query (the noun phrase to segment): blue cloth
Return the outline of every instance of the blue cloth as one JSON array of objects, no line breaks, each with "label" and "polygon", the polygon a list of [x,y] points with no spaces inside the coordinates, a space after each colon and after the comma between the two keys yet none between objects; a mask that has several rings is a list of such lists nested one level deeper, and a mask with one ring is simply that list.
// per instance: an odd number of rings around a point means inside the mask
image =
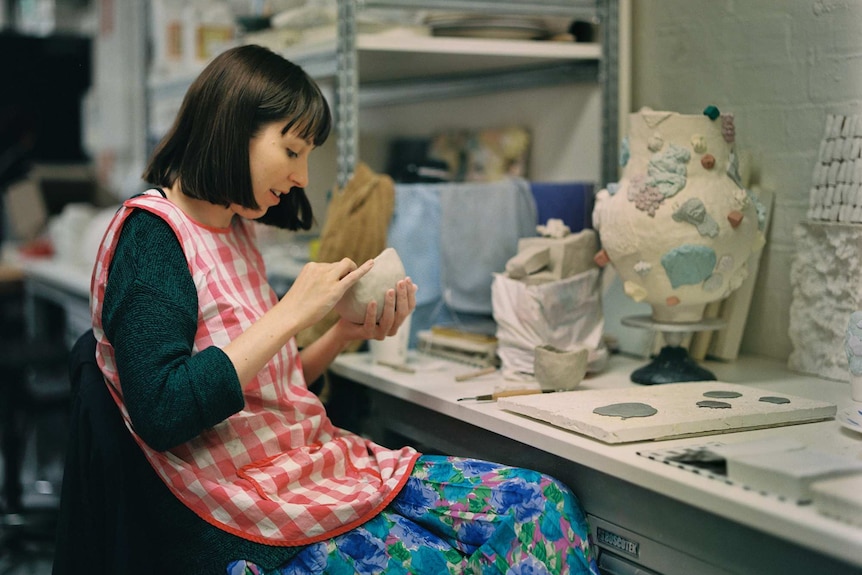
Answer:
[{"label": "blue cloth", "polygon": [[397,251],[407,274],[419,288],[416,297],[418,306],[438,301],[442,295],[440,277],[440,251],[441,217],[440,184],[396,184],[394,210],[387,235],[387,244]]},{"label": "blue cloth", "polygon": [[530,187],[536,203],[538,224],[545,225],[550,218],[561,219],[570,229],[573,234],[592,227],[592,213],[594,202],[594,184],[585,182],[565,182],[559,183],[531,182]]},{"label": "blue cloth", "polygon": [[459,325],[477,319],[491,319],[491,285],[493,274],[503,270],[507,261],[517,253],[517,239],[536,235],[536,205],[528,183],[520,178],[488,183],[436,183],[396,184],[394,213],[388,230],[387,244],[398,252],[407,273],[419,287],[416,310],[411,321],[410,347],[416,347],[418,331],[430,329],[432,325]]},{"label": "blue cloth", "polygon": [[510,178],[494,182],[449,184],[441,189],[441,279],[444,302],[458,313],[492,314],[491,292],[492,274],[503,271],[508,260],[517,254],[518,238],[535,236],[537,218],[536,203],[527,181],[519,178]]}]

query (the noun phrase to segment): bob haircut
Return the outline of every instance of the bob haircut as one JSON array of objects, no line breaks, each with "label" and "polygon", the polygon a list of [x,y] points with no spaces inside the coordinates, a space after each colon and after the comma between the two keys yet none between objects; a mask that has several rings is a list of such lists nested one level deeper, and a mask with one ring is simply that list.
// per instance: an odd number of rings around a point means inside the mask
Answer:
[{"label": "bob haircut", "polygon": [[[249,142],[267,124],[283,120],[282,134],[294,129],[299,137],[316,147],[324,144],[330,132],[332,121],[330,109],[318,86],[301,68],[264,47],[245,45],[222,52],[205,68],[189,87],[173,125],[156,148],[142,177],[151,185],[171,187],[179,178],[184,195],[227,207],[233,203],[252,209],[260,208],[253,196],[249,160]],[[280,203],[267,211],[258,221],[290,230],[310,229],[313,219],[311,207],[303,188],[293,188],[289,194],[282,195]]]}]

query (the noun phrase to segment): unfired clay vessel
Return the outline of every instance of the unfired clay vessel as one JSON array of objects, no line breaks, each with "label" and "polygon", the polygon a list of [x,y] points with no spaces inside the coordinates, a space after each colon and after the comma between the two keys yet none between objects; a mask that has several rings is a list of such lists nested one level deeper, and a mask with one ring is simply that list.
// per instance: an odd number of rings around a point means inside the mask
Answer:
[{"label": "unfired clay vessel", "polygon": [[585,377],[588,365],[589,351],[585,346],[571,350],[561,350],[549,345],[535,347],[534,370],[534,375],[542,390],[553,391],[569,391],[575,389]]},{"label": "unfired clay vessel", "polygon": [[379,321],[383,312],[385,293],[390,289],[394,289],[398,281],[405,278],[406,274],[403,264],[395,249],[387,248],[374,258],[374,265],[371,270],[349,289],[335,307],[336,311],[344,318],[354,323],[364,324],[367,305],[372,301],[377,301],[377,311],[376,320]]}]

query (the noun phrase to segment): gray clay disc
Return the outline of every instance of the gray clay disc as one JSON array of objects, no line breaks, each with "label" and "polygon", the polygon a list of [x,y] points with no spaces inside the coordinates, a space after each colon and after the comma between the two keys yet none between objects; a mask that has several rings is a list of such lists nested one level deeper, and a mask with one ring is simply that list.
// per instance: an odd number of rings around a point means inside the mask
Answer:
[{"label": "gray clay disc", "polygon": [[706,400],[698,401],[697,404],[698,407],[702,407],[718,409],[727,409],[732,407],[730,403],[720,401]]},{"label": "gray clay disc", "polygon": [[788,398],[776,396],[765,396],[759,398],[759,401],[771,403],[776,404],[786,404],[791,402]]},{"label": "gray clay disc", "polygon": [[632,417],[648,417],[656,414],[657,410],[648,404],[632,402],[630,403],[622,403],[612,404],[595,408],[592,412],[604,416],[616,416],[625,419]]},{"label": "gray clay disc", "polygon": [[732,391],[724,391],[718,390],[716,391],[709,391],[704,393],[703,396],[706,397],[718,399],[721,398],[737,398],[742,396],[742,394],[738,392]]}]

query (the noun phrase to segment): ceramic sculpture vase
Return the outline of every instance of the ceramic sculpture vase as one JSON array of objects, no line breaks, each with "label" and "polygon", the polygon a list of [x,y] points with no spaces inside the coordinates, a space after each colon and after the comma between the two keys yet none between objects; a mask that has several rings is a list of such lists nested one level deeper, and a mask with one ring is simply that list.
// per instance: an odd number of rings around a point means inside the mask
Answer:
[{"label": "ceramic sculpture vase", "polygon": [[602,249],[597,257],[611,263],[623,282],[625,293],[636,301],[651,304],[653,321],[665,323],[699,322],[707,304],[724,298],[741,285],[747,274],[749,257],[764,245],[763,229],[765,213],[754,195],[743,187],[734,145],[735,138],[733,116],[720,114],[713,106],[700,115],[687,115],[643,109],[629,117],[629,132],[621,147],[622,176],[619,183],[599,192],[593,216],[594,226],[599,233]]}]

